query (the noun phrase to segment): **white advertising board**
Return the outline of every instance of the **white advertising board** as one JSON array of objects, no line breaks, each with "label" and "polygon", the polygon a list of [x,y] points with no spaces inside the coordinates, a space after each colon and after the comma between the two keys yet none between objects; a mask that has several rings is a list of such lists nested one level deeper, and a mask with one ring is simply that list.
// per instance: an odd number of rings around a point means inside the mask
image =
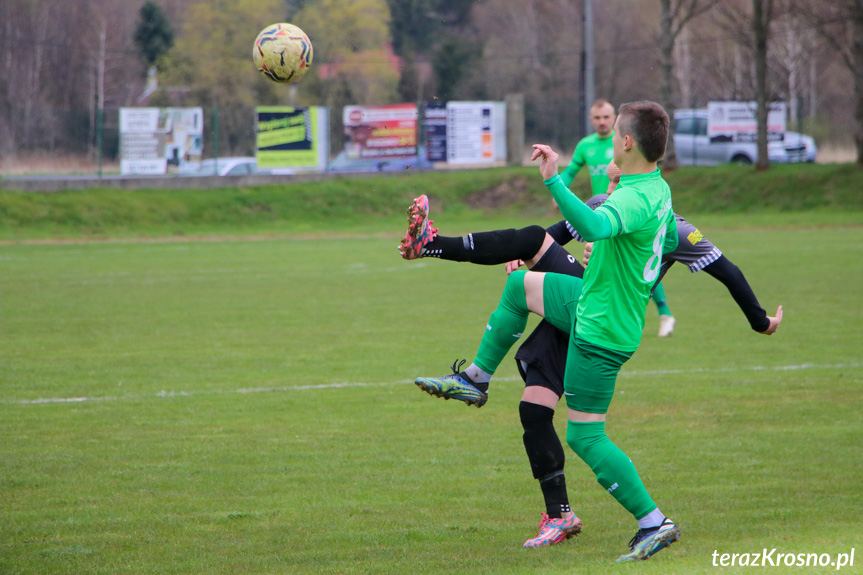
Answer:
[{"label": "white advertising board", "polygon": [[[708,103],[708,119],[707,134],[711,142],[755,142],[757,138],[756,102],[722,102],[714,101]],[[786,128],[786,102],[771,102],[768,106],[768,141],[783,141]]]},{"label": "white advertising board", "polygon": [[506,125],[505,102],[448,102],[446,106],[446,150],[447,162],[453,164],[466,164],[489,163],[504,159],[506,155]]},{"label": "white advertising board", "polygon": [[203,108],[120,108],[120,152],[121,174],[126,175],[161,175],[187,166],[200,165],[203,151]]}]

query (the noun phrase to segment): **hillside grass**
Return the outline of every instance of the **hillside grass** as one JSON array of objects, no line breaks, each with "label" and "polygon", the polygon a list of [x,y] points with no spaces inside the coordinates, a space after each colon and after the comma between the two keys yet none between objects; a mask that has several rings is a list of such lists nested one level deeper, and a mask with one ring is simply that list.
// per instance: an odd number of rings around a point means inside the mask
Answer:
[{"label": "hillside grass", "polygon": [[[414,197],[426,193],[432,200],[433,218],[470,226],[497,227],[514,218],[544,223],[558,218],[535,166],[493,169],[363,177],[338,177],[318,182],[299,182],[244,188],[225,187],[206,190],[137,190],[93,189],[48,193],[0,191],[0,240],[49,238],[176,237],[203,235],[279,235],[388,234],[403,221],[404,210]],[[761,174],[743,167],[683,168],[666,175],[673,192],[675,211],[686,216],[706,214],[747,215],[796,212],[844,213],[838,221],[859,222],[859,212],[863,211],[863,170],[848,164],[840,165],[778,165]],[[582,196],[589,187],[583,172],[572,187]]]}]

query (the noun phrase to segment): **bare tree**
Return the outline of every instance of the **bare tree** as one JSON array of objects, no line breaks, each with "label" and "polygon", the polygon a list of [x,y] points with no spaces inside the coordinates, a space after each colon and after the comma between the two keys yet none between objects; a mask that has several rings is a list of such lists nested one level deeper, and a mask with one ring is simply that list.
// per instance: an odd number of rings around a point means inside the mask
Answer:
[{"label": "bare tree", "polygon": [[814,24],[818,35],[835,51],[839,54],[842,63],[852,75],[855,107],[855,120],[854,139],[856,147],[856,165],[863,167],[863,0],[839,0],[831,2],[820,2],[814,3],[798,0],[795,7],[807,20]]},{"label": "bare tree", "polygon": [[681,41],[676,43],[674,54],[674,73],[680,91],[678,102],[684,107],[689,107],[693,99],[693,62],[690,41],[692,37],[688,28],[683,31],[680,39]]},{"label": "bare tree", "polygon": [[[660,68],[661,72],[660,89],[660,101],[672,119],[676,105],[673,88],[675,43],[678,37],[689,22],[712,8],[719,0],[660,0],[661,10],[660,42]],[[673,138],[669,138],[663,163],[663,168],[667,170],[675,170],[678,166]]]},{"label": "bare tree", "polygon": [[[816,40],[811,28],[806,26],[798,12],[788,11],[777,19],[775,29],[775,49],[771,50],[774,59],[785,72],[788,108],[788,120],[793,121],[802,117],[804,85],[807,81],[811,64],[817,52]],[[809,109],[813,109],[815,105],[814,98],[809,101]]]},{"label": "bare tree", "polygon": [[[746,2],[729,2],[722,6],[720,26],[730,33],[740,47],[746,51],[754,65],[751,95],[756,102],[757,140],[757,160],[756,169],[765,170],[769,168],[769,160],[767,152],[768,82],[768,57],[767,46],[771,22],[773,18],[773,0],[751,0],[751,9],[746,8]],[[741,73],[740,65],[745,62],[735,60],[735,73]]]},{"label": "bare tree", "polygon": [[767,120],[768,116],[767,99],[767,45],[773,10],[773,0],[753,0],[753,18],[752,23],[755,42],[756,97],[757,106],[756,115],[758,130],[757,139],[758,159],[756,165],[756,170],[761,171],[769,169],[769,164],[767,140]]},{"label": "bare tree", "polygon": [[855,141],[857,152],[856,164],[863,167],[863,0],[851,0],[849,4],[851,20],[853,27],[853,41],[852,45],[854,86],[855,90],[855,118],[856,122]]},{"label": "bare tree", "polygon": [[473,16],[483,48],[482,61],[475,64],[472,72],[460,82],[461,97],[504,99],[509,93],[523,93],[527,102],[543,102],[542,106],[535,105],[526,107],[526,120],[530,137],[541,137],[545,140],[567,146],[577,138],[579,132],[577,55],[580,42],[580,9],[577,3],[554,0],[538,0],[534,2],[514,2],[506,0],[491,0],[475,4]]},{"label": "bare tree", "polygon": [[[802,117],[805,104],[803,96],[805,85],[809,75],[810,63],[814,58],[817,51],[815,36],[810,28],[806,27],[799,15],[793,12],[787,12],[776,20],[775,32],[775,49],[771,50],[773,57],[786,74],[786,96],[788,103],[788,120],[792,121]],[[810,110],[814,105],[814,99],[808,103]]]}]

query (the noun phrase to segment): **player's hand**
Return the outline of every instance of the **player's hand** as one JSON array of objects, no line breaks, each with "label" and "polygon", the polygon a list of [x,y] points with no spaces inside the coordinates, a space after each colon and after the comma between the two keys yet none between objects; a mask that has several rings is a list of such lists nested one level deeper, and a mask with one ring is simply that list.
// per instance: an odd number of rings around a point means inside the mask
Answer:
[{"label": "player's hand", "polygon": [[587,267],[592,252],[593,242],[587,242],[584,247],[584,252],[582,260],[582,265]]},{"label": "player's hand", "polygon": [[768,316],[770,323],[769,327],[765,331],[759,332],[766,335],[771,335],[776,332],[782,320],[783,314],[782,306],[780,305],[778,308],[775,316]]},{"label": "player's hand", "polygon": [[505,266],[507,275],[508,275],[515,271],[519,269],[519,267],[524,265],[524,260],[514,260],[506,263]]},{"label": "player's hand", "polygon": [[548,179],[558,173],[558,165],[557,163],[559,156],[550,146],[536,143],[533,147],[533,152],[531,158],[531,162],[541,158],[540,169],[543,179]]}]

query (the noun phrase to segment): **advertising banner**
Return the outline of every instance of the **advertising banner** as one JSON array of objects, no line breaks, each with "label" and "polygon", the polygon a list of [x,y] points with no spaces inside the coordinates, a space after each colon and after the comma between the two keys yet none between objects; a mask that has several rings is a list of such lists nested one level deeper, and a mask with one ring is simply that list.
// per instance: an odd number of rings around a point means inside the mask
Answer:
[{"label": "advertising banner", "polygon": [[490,103],[466,102],[448,102],[447,107],[448,114],[447,137],[447,151],[449,163],[470,163],[489,162],[493,160],[492,114]]},{"label": "advertising banner", "polygon": [[505,102],[447,102],[446,149],[447,162],[453,164],[491,163],[506,158],[506,128],[505,121],[506,115]]},{"label": "advertising banner", "polygon": [[257,162],[258,167],[263,169],[292,168],[323,168],[326,164],[326,137],[320,134],[327,129],[327,109],[316,107],[304,108],[282,107],[258,107],[256,124]]},{"label": "advertising banner", "polygon": [[343,112],[343,121],[346,139],[345,150],[348,158],[382,158],[400,156],[411,156],[417,154],[417,138],[418,110],[416,104],[397,104],[381,106],[345,106]]},{"label": "advertising banner", "polygon": [[201,108],[120,108],[120,151],[121,173],[125,175],[158,175],[178,172],[181,167],[200,166],[203,152],[203,112]]},{"label": "advertising banner", "polygon": [[[749,142],[753,143],[757,141],[757,123],[756,116],[757,102],[717,102],[708,102],[708,119],[707,134],[711,142]],[[786,102],[770,102],[768,106],[768,141],[783,141],[786,130]]]},{"label": "advertising banner", "polygon": [[431,102],[425,104],[424,115],[424,120],[426,139],[426,144],[428,159],[433,162],[447,162],[447,105],[443,102]]}]

